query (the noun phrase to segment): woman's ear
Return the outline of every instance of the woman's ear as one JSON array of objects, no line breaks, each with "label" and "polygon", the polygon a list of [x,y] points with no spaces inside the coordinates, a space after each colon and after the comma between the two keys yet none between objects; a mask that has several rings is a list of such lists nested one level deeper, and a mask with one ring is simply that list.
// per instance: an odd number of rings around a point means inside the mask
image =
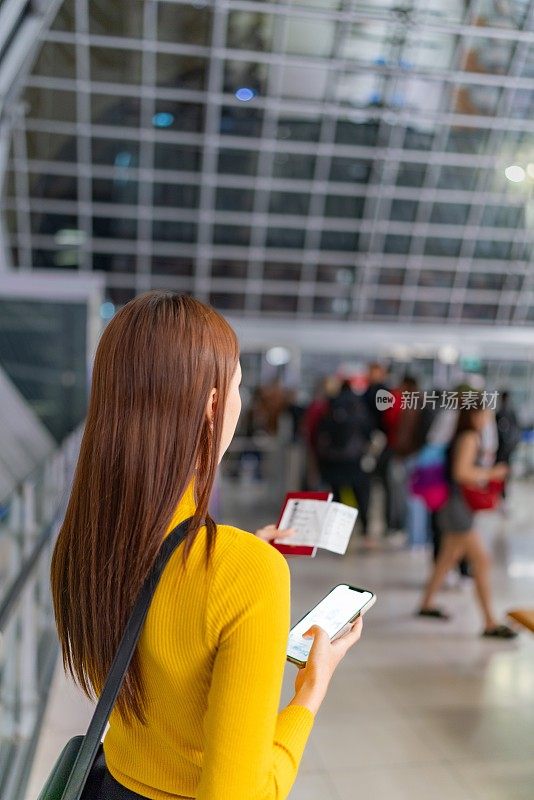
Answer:
[{"label": "woman's ear", "polygon": [[213,427],[214,422],[214,418],[217,405],[218,395],[217,389],[213,388],[210,393],[207,404],[206,409],[206,416],[208,420],[211,427]]}]

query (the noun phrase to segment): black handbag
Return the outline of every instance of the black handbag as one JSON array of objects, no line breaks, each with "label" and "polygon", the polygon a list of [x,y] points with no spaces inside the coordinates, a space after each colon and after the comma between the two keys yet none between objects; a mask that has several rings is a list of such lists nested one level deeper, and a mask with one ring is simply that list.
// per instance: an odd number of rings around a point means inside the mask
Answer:
[{"label": "black handbag", "polygon": [[61,753],[37,800],[81,800],[87,782],[97,785],[105,768],[101,740],[133,655],[145,620],[151,600],[162,573],[172,554],[184,539],[187,534],[192,517],[176,527],[163,541],[155,563],[140,591],[129,619],[86,734],[73,737],[67,744]]}]

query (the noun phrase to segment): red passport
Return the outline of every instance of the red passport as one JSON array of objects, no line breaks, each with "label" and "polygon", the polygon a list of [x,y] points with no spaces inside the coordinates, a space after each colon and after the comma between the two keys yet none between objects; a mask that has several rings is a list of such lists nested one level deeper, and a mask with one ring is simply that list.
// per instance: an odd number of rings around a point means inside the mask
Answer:
[{"label": "red passport", "polygon": [[[273,540],[271,543],[278,551],[285,555],[315,557],[318,547],[306,545],[297,545],[295,546],[290,544],[291,539],[287,539],[287,543],[277,543]],[[291,492],[287,493],[278,519],[277,526],[279,525],[284,513],[288,500],[293,499],[298,499],[319,500],[328,502],[332,500],[333,494],[327,491],[319,492],[304,491],[302,492]]]}]

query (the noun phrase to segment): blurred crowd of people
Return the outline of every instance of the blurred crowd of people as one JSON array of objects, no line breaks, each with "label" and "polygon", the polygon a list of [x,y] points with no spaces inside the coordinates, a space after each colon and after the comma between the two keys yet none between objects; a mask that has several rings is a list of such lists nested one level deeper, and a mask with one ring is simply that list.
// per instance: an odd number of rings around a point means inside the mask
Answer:
[{"label": "blurred crowd of people", "polygon": [[[489,579],[490,558],[474,525],[475,511],[496,507],[505,500],[510,461],[521,437],[521,429],[508,392],[488,392],[463,383],[451,389],[422,390],[416,376],[407,372],[400,381],[393,381],[384,363],[369,363],[365,377],[327,376],[318,383],[310,403],[305,406],[296,402],[296,392],[285,389],[280,379],[254,390],[243,417],[242,432],[247,442],[240,457],[253,468],[255,478],[262,479],[262,450],[257,445],[257,435],[276,436],[282,416],[291,420],[292,439],[301,442],[305,455],[300,488],[309,490],[330,489],[335,500],[358,507],[358,525],[364,548],[375,548],[379,540],[412,544],[433,543],[434,566],[418,613],[423,616],[447,620],[447,613],[434,606],[434,597],[449,572],[457,566],[461,574],[472,576],[484,621],[484,635],[508,638],[514,634],[507,626],[498,624],[492,609]],[[370,504],[373,497],[373,531],[370,537]]]},{"label": "blurred crowd of people", "polygon": [[335,499],[358,507],[360,533],[369,539],[369,506],[372,492],[381,490],[382,500],[375,505],[382,517],[377,536],[392,537],[403,531],[411,544],[422,544],[433,537],[436,553],[439,548],[439,535],[432,512],[444,489],[432,481],[435,471],[443,473],[448,448],[451,444],[461,412],[475,406],[478,400],[487,412],[481,436],[485,463],[509,463],[521,437],[521,429],[508,392],[481,391],[464,382],[450,390],[438,389],[423,392],[416,377],[407,372],[400,381],[393,380],[385,364],[373,362],[368,365],[365,377],[350,378],[337,375],[324,376],[317,384],[309,404],[298,403],[296,390],[285,388],[280,378],[253,390],[242,415],[241,434],[249,442],[242,450],[241,459],[252,462],[255,477],[262,478],[262,450],[257,446],[258,438],[277,436],[282,417],[290,419],[292,439],[301,441],[305,450],[305,459],[299,488],[313,490],[330,488]]},{"label": "blurred crowd of people", "polygon": [[432,514],[445,491],[443,474],[448,450],[452,444],[461,414],[478,406],[487,413],[480,436],[485,465],[500,462],[508,464],[521,437],[521,430],[508,392],[479,391],[465,382],[450,390],[423,391],[414,376],[407,373],[397,385],[390,383],[386,367],[373,362],[368,369],[367,386],[363,392],[354,391],[349,380],[342,381],[338,390],[327,378],[304,414],[302,432],[307,448],[307,480],[311,487],[318,481],[329,484],[337,497],[341,497],[344,486],[352,490],[359,508],[363,536],[367,535],[369,499],[372,483],[383,488],[383,532],[386,537],[405,530],[413,544],[426,541],[426,531],[431,529],[438,551],[439,535]]}]

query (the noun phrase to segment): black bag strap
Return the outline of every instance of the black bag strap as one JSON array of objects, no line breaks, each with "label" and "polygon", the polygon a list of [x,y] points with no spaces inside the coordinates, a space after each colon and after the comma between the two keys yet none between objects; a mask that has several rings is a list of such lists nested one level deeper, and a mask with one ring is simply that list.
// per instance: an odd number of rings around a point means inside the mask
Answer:
[{"label": "black bag strap", "polygon": [[107,723],[120,690],[140,636],[150,603],[162,573],[171,556],[187,535],[192,518],[188,518],[173,529],[163,541],[154,565],[140,591],[127,624],[95,710],[62,796],[60,800],[80,800],[83,791],[98,751]]}]

